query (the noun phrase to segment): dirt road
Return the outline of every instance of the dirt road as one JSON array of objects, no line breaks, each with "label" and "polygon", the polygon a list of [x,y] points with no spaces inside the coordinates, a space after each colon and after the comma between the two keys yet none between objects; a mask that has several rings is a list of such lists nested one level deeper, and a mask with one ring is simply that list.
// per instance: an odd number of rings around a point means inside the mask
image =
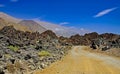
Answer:
[{"label": "dirt road", "polygon": [[82,46],[77,46],[73,47],[73,48],[68,55],[63,58],[62,60],[57,62],[53,64],[47,68],[41,71],[36,71],[36,73],[34,74],[120,74],[120,60],[116,58],[111,57],[106,55],[99,54],[87,52],[88,51],[82,50],[86,47]]}]

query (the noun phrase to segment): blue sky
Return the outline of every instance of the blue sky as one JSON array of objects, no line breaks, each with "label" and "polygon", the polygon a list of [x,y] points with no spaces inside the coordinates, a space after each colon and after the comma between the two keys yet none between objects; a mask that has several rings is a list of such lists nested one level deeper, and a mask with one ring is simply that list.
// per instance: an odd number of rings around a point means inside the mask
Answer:
[{"label": "blue sky", "polygon": [[99,33],[110,32],[120,34],[120,0],[0,0],[0,11],[4,12],[18,18],[29,19],[38,19],[49,22],[55,23],[61,25],[78,28],[82,28],[87,29],[93,31],[95,31]]}]

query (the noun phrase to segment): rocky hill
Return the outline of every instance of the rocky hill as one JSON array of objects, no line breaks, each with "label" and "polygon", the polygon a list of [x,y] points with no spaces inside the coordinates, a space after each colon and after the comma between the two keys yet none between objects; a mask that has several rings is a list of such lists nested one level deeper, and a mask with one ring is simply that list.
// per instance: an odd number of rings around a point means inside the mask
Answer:
[{"label": "rocky hill", "polygon": [[26,31],[26,32],[18,30],[17,30],[12,26],[4,26],[0,31],[0,63],[0,74],[26,74],[26,73],[30,74],[34,71],[38,69],[43,69],[50,65],[52,63],[56,61],[61,59],[67,52],[70,48],[70,47],[61,46],[60,42],[59,41],[57,36],[51,31],[46,31],[41,34],[38,32],[30,32]]}]

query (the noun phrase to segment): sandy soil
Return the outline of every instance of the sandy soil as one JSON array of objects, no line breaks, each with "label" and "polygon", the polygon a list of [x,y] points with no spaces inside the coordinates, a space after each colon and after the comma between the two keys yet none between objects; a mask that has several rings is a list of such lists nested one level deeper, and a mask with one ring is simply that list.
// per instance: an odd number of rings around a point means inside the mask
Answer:
[{"label": "sandy soil", "polygon": [[116,58],[105,55],[99,54],[88,52],[82,49],[86,48],[83,46],[76,46],[74,47],[73,48],[67,56],[66,56],[60,61],[53,63],[52,65],[45,69],[41,71],[39,70],[34,73],[35,74],[120,74],[120,60]]}]

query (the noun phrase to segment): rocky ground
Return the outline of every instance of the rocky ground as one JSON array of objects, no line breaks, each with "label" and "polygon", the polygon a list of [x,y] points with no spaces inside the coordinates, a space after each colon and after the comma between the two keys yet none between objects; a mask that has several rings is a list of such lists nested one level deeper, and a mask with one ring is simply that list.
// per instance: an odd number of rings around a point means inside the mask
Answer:
[{"label": "rocky ground", "polygon": [[5,26],[4,28],[0,30],[0,74],[32,74],[35,70],[39,69],[40,70],[45,68],[55,61],[60,60],[63,56],[67,54],[67,51],[72,47],[68,46],[61,46],[61,44],[57,36],[51,31],[46,31],[41,34],[40,34],[37,32],[32,33],[30,32],[25,32],[17,30],[12,26]]}]

